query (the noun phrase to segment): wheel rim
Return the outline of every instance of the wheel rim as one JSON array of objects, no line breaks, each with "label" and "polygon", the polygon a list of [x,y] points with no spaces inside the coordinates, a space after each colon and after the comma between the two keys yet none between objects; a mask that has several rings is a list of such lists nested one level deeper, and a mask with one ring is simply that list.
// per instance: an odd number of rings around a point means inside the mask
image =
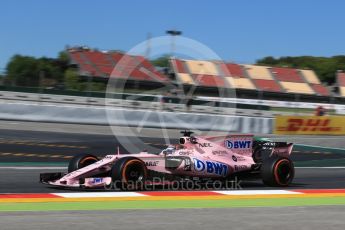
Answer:
[{"label": "wheel rim", "polygon": [[127,183],[130,182],[143,182],[146,176],[146,171],[144,167],[142,162],[138,160],[132,160],[127,162],[123,169],[122,176],[123,181]]},{"label": "wheel rim", "polygon": [[274,173],[276,181],[279,185],[285,186],[289,184],[290,183],[293,176],[293,171],[291,165],[291,164],[288,159],[283,159],[279,161],[278,161],[275,167]]}]

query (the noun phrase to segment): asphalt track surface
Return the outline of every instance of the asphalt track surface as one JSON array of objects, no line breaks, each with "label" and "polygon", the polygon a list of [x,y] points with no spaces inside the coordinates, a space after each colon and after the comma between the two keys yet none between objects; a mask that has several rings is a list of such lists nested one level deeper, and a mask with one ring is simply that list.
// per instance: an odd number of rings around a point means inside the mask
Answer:
[{"label": "asphalt track surface", "polygon": [[[267,207],[227,208],[209,209],[205,208],[189,209],[163,209],[88,211],[4,212],[0,212],[0,228],[5,230],[26,229],[46,230],[51,229],[123,229],[164,229],[168,230],[187,229],[345,229],[344,216],[345,206],[340,205],[326,206],[303,206],[302,202],[299,207]],[[122,132],[120,138],[114,137],[108,127],[74,125],[8,121],[0,121],[0,193],[50,193],[63,191],[37,183],[39,172],[63,171],[70,158],[79,153],[91,153],[100,156],[116,152],[117,145],[122,153],[129,152],[124,146],[130,146],[135,139],[131,133]],[[345,188],[345,155],[338,151],[333,152],[329,149],[312,150],[303,148],[294,151],[292,157],[296,165],[302,165],[308,162],[314,162],[311,167],[296,168],[296,176],[292,188],[302,189],[311,188]],[[294,142],[303,144],[337,148],[345,148],[344,137],[277,137],[269,135],[269,138]],[[144,149],[160,149],[165,147],[161,134],[156,130],[144,129],[137,147]],[[243,182],[241,185],[243,189],[272,189],[264,186],[259,182]],[[168,132],[172,143],[176,142],[179,135],[178,130],[169,130]],[[339,166],[341,167],[319,168],[325,165],[325,161],[330,166]],[[63,192],[73,192],[64,190]]]},{"label": "asphalt track surface", "polygon": [[[69,190],[53,187],[38,183],[39,173],[44,172],[66,171],[67,170],[58,168],[54,169],[39,169],[27,167],[4,167],[0,169],[0,189],[0,193],[52,193],[57,192],[96,191],[94,190],[81,190],[77,189]],[[296,168],[296,175],[293,183],[288,189],[330,189],[345,188],[345,168]],[[253,190],[262,189],[275,189],[273,188],[264,186],[260,180],[255,181],[243,181],[239,182],[240,187],[235,188],[237,189]],[[95,190],[101,192],[107,190]]]},{"label": "asphalt track surface", "polygon": [[[180,135],[179,130],[168,130],[167,138],[163,138],[163,134],[155,129],[144,129],[140,137],[133,136],[133,133],[121,129],[115,137],[108,126],[93,126],[65,124],[57,124],[26,122],[18,122],[0,121],[0,162],[66,162],[75,155],[82,153],[89,153],[101,156],[116,153],[118,146],[121,153],[126,153],[146,150],[156,152],[160,151],[170,143],[177,143]],[[299,144],[316,145],[324,147],[337,148],[345,149],[345,138],[333,136],[302,136],[298,137],[290,136],[279,136],[265,135],[265,137],[275,140],[291,142]],[[297,162],[301,161],[320,160],[343,160],[345,156],[341,151],[333,152],[328,149],[322,149],[313,151],[300,149],[293,151],[292,159]]]},{"label": "asphalt track surface", "polygon": [[164,229],[168,230],[189,229],[214,229],[221,230],[236,229],[240,230],[245,229],[264,229],[268,230],[285,229],[322,229],[335,230],[344,229],[345,226],[344,217],[345,206],[324,206],[322,207],[275,207],[216,209],[198,209],[152,210],[137,210],[81,211],[49,212],[30,212],[0,213],[0,226],[5,230],[27,229],[46,230],[52,229],[57,230],[74,229],[78,230],[95,229],[116,229],[127,230],[131,229],[142,230],[159,230]]},{"label": "asphalt track surface", "polygon": [[[38,183],[39,172],[65,171],[65,169],[56,168],[50,169],[39,167],[56,166],[66,166],[69,159],[75,155],[82,153],[88,153],[102,156],[109,154],[116,153],[118,147],[121,153],[127,153],[131,151],[131,148],[142,150],[146,149],[156,151],[163,149],[167,145],[166,140],[157,134],[155,130],[144,131],[144,135],[138,139],[125,132],[115,137],[108,127],[52,124],[25,122],[19,122],[1,121],[0,126],[0,193],[54,192],[58,190]],[[297,166],[304,166],[305,163],[315,162],[311,168],[297,168],[293,188],[305,189],[312,188],[345,188],[345,166],[345,154],[340,152],[332,153],[332,150],[300,150],[293,151],[292,158]],[[291,141],[324,146],[341,148],[344,144],[344,137],[280,137],[270,136],[270,138],[275,139]],[[255,182],[242,182],[241,186],[245,189],[269,189],[262,185],[261,181]],[[169,130],[171,138],[169,138],[170,143],[177,143],[177,137],[181,134],[176,130]],[[337,168],[319,168],[324,166],[340,166]],[[25,166],[35,166],[32,168],[25,168]],[[327,165],[322,162],[328,163]]]}]

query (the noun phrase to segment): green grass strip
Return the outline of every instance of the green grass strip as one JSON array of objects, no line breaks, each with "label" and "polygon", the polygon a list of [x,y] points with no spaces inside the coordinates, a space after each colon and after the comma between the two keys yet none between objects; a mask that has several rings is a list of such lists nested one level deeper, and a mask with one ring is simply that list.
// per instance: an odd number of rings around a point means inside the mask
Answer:
[{"label": "green grass strip", "polygon": [[281,198],[241,199],[209,200],[181,200],[163,201],[165,200],[157,201],[117,201],[95,202],[58,202],[36,203],[0,203],[0,212],[17,211],[57,211],[80,210],[106,210],[129,209],[169,209],[192,208],[224,208],[247,207],[259,207],[304,206],[338,205],[345,205],[345,197],[335,197],[313,198],[303,198]]}]

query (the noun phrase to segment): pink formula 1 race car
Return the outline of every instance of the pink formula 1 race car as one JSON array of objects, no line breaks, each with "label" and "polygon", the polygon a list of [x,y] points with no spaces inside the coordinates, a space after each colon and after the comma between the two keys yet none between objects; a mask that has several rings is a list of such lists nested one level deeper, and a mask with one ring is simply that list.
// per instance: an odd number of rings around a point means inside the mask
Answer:
[{"label": "pink formula 1 race car", "polygon": [[158,154],[154,154],[146,152],[142,152],[135,154],[119,154],[107,155],[101,159],[89,154],[84,154],[76,156],[69,162],[68,173],[44,173],[40,174],[40,182],[51,185],[69,188],[99,188],[111,186],[116,189],[138,190],[143,188],[143,185],[154,184],[153,178],[162,178],[169,181],[179,180],[188,181],[197,181],[210,180],[225,181],[232,180],[236,177],[241,178],[261,178],[265,185],[274,186],[288,186],[292,181],[294,177],[294,168],[293,163],[289,158],[293,147],[293,143],[279,142],[274,142],[267,140],[256,140],[253,135],[233,135],[214,137],[193,136],[191,131],[182,131],[183,135],[179,140],[179,144],[170,146],[163,150]]}]

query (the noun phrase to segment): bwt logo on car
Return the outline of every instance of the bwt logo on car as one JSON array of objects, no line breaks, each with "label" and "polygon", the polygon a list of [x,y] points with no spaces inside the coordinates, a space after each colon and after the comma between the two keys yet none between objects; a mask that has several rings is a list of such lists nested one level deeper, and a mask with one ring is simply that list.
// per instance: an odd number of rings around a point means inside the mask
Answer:
[{"label": "bwt logo on car", "polygon": [[228,172],[228,166],[225,164],[217,162],[207,161],[203,161],[195,158],[193,159],[194,163],[194,166],[195,170],[200,172],[204,172],[206,171],[207,173],[214,174],[222,176],[226,176]]},{"label": "bwt logo on car", "polygon": [[226,140],[225,142],[225,146],[229,149],[240,149],[251,148],[251,144],[252,142],[248,140],[249,141],[234,141]]},{"label": "bwt logo on car", "polygon": [[92,178],[94,179],[90,182],[94,184],[102,183],[103,182],[103,178]]}]

